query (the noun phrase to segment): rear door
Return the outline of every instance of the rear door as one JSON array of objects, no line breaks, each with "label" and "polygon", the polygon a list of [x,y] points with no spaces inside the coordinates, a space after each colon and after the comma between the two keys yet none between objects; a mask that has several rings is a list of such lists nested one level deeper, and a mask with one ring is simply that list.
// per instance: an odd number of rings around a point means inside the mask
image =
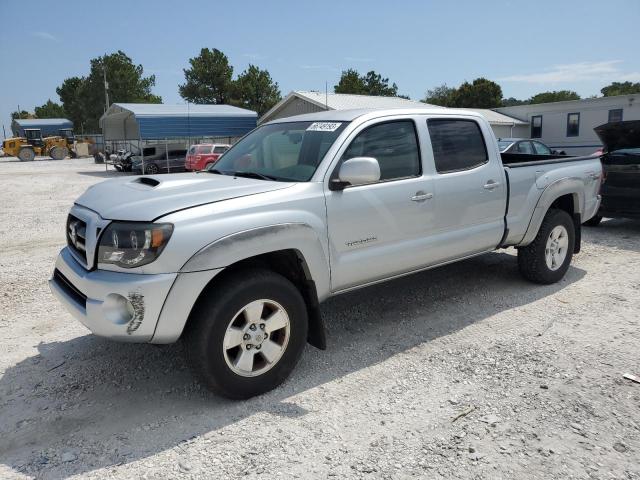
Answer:
[{"label": "rear door", "polygon": [[439,263],[494,249],[499,244],[504,232],[504,221],[507,194],[505,174],[494,143],[486,143],[485,138],[493,138],[488,125],[471,117],[466,118],[436,117],[427,120],[431,149],[430,155],[435,166],[434,187],[434,205],[435,213],[433,225],[434,246],[431,251],[431,263]]}]

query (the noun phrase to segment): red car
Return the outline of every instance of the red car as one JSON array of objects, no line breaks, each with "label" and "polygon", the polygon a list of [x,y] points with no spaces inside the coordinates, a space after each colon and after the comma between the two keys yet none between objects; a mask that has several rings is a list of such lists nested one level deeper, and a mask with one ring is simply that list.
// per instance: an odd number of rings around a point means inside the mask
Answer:
[{"label": "red car", "polygon": [[185,169],[188,171],[197,171],[205,169],[211,164],[217,162],[221,155],[229,149],[231,145],[223,144],[198,144],[190,147],[186,156],[185,165]]}]

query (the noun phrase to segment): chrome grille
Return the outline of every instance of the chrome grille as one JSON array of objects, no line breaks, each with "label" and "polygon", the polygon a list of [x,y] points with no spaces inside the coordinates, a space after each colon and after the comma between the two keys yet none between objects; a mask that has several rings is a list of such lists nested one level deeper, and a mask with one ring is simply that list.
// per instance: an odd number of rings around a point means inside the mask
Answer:
[{"label": "chrome grille", "polygon": [[86,265],[87,263],[87,247],[86,243],[87,231],[87,226],[85,222],[73,215],[69,214],[67,221],[66,234],[68,245],[75,255],[81,258]]}]

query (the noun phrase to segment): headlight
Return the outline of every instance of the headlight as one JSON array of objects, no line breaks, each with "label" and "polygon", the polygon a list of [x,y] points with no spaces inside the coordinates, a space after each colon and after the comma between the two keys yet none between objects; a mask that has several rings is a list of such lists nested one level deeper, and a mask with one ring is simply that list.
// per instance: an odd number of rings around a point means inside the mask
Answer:
[{"label": "headlight", "polygon": [[172,234],[173,224],[164,224],[129,222],[112,222],[102,234],[98,251],[98,264],[114,264],[124,268],[133,268],[148,264],[156,260],[163,250]]}]

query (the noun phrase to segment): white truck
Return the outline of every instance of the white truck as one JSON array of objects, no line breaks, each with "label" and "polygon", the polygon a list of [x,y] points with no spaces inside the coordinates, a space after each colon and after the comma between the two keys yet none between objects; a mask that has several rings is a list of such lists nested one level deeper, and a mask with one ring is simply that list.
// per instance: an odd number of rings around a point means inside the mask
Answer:
[{"label": "white truck", "polygon": [[75,202],[67,220],[67,243],[57,260],[49,287],[70,312],[94,333],[117,341],[167,343],[183,339],[189,364],[206,386],[230,398],[245,398],[268,391],[281,383],[293,370],[307,342],[324,350],[327,340],[319,303],[333,295],[502,248],[517,247],[519,269],[526,278],[537,283],[555,283],[565,275],[573,254],[580,250],[580,226],[598,211],[602,168],[598,157],[557,158],[529,161],[502,159],[492,129],[482,116],[466,111],[422,108],[412,109],[328,111],[282,119],[262,125],[244,137],[207,170],[195,173],[117,178],[92,186]]}]

